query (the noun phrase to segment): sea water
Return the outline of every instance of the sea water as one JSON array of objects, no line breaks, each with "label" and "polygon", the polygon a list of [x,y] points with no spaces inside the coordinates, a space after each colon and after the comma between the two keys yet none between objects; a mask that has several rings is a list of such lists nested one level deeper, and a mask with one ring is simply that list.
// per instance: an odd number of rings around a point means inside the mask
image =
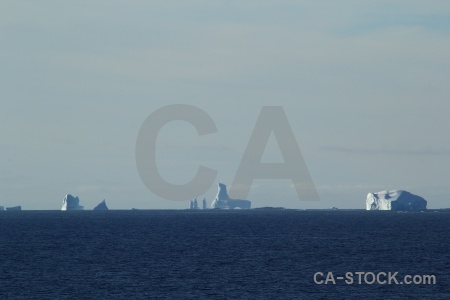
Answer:
[{"label": "sea water", "polygon": [[[191,210],[89,211],[38,211],[0,212],[0,299],[353,299],[450,299],[450,212],[398,213],[393,212],[343,211],[255,210]],[[356,272],[371,272],[376,275],[381,273],[398,272],[398,282],[406,275],[434,275],[436,284],[384,284],[363,282],[359,284]],[[344,276],[349,272],[354,274],[354,283],[336,279],[324,282],[329,271],[335,277]]]}]

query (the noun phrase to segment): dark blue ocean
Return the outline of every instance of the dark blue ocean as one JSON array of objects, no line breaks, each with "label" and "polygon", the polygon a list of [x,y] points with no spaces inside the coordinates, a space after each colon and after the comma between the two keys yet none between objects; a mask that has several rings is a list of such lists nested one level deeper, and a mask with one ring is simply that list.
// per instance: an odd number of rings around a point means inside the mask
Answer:
[{"label": "dark blue ocean", "polygon": [[[351,211],[244,210],[222,211],[213,210],[199,211],[154,210],[150,211],[63,212],[59,211],[0,212],[0,299],[410,299],[450,299],[450,211],[414,213]],[[397,280],[402,281],[404,275],[435,275],[436,285],[358,283],[358,276],[354,274],[354,284],[349,284],[342,280],[320,284],[314,283],[314,276],[318,271],[325,274],[316,278],[324,281],[328,272],[333,272],[333,276],[345,276],[346,272],[398,273]]]}]

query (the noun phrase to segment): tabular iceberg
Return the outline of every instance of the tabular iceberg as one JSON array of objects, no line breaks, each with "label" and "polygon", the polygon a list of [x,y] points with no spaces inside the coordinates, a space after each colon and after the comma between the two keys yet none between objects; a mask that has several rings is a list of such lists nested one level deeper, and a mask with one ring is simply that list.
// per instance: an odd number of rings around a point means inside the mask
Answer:
[{"label": "tabular iceberg", "polygon": [[219,182],[218,187],[218,191],[217,195],[213,201],[211,205],[212,208],[217,209],[233,209],[237,208],[246,209],[250,209],[251,207],[251,203],[249,200],[231,199],[229,197],[227,191],[226,185]]},{"label": "tabular iceberg", "polygon": [[391,191],[384,191],[376,193],[368,193],[366,201],[366,210],[384,210],[405,211],[409,211],[426,210],[427,202],[426,200],[419,196],[415,195],[403,190],[395,190]]},{"label": "tabular iceberg", "polygon": [[102,211],[109,210],[106,204],[106,201],[104,200],[96,206],[93,210],[96,211]]},{"label": "tabular iceberg", "polygon": [[68,194],[64,197],[63,204],[61,209],[62,211],[73,210],[83,210],[84,208],[84,207],[79,205],[79,198],[77,197],[73,197],[72,195]]},{"label": "tabular iceberg", "polygon": [[6,210],[9,211],[19,211],[23,210],[21,208],[21,206],[16,206],[12,207],[6,207]]}]

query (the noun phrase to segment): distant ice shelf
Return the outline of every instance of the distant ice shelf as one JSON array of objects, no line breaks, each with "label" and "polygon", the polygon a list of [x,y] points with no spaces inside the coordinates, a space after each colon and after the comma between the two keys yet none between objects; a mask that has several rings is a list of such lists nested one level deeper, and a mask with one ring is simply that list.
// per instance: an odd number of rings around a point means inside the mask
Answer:
[{"label": "distant ice shelf", "polygon": [[20,211],[22,210],[21,206],[16,206],[12,207],[6,207],[6,211]]}]

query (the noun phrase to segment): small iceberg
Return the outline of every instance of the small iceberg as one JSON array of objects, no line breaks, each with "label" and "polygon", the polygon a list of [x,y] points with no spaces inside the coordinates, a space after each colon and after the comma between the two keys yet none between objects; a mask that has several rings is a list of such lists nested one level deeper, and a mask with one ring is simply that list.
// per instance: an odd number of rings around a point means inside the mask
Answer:
[{"label": "small iceberg", "polygon": [[105,211],[109,210],[106,204],[106,201],[104,200],[96,206],[93,210],[96,211]]}]

